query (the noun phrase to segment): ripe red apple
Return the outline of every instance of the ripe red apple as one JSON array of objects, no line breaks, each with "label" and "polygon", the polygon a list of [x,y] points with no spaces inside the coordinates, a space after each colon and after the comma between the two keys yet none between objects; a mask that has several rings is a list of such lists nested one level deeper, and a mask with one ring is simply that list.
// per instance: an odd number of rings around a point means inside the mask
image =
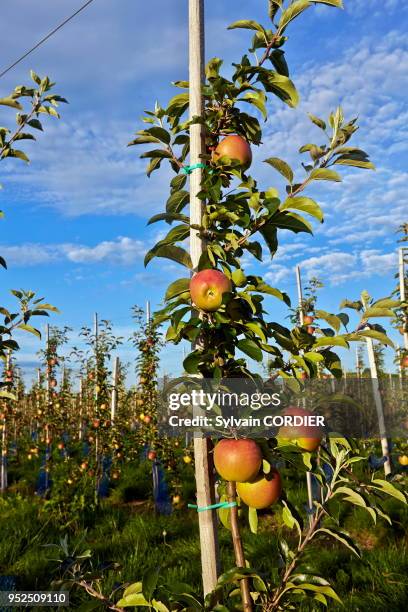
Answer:
[{"label": "ripe red apple", "polygon": [[311,325],[314,321],[314,317],[310,315],[305,315],[303,319],[303,324],[306,325]]},{"label": "ripe red apple", "polygon": [[255,479],[259,472],[262,464],[262,455],[261,450],[257,443],[250,439],[222,439],[216,445],[214,451],[214,463],[217,471],[222,478],[228,481],[239,482],[249,481]]},{"label": "ripe red apple", "polygon": [[[323,436],[323,433],[320,427],[308,426],[301,426],[303,425],[290,427],[282,426],[279,430],[277,437],[282,440],[286,440],[304,450],[311,452],[315,451],[320,444]],[[304,417],[313,415],[313,413],[300,407],[288,407],[283,414],[291,416],[300,416]]]},{"label": "ripe red apple", "polygon": [[58,384],[56,379],[51,379],[50,382],[50,386],[53,388],[55,388],[57,385]]},{"label": "ripe red apple", "polygon": [[231,282],[223,272],[213,269],[206,269],[195,274],[190,281],[190,293],[193,303],[200,309],[206,312],[213,312],[219,309],[222,303],[223,294],[232,291],[232,287]]},{"label": "ripe red apple", "polygon": [[157,453],[155,451],[151,450],[148,453],[147,457],[150,461],[154,461],[156,459],[157,455]]},{"label": "ripe red apple", "polygon": [[100,426],[100,419],[95,418],[92,422],[92,426],[96,429]]},{"label": "ripe red apple", "polygon": [[217,162],[221,157],[225,156],[233,160],[238,160],[245,169],[249,168],[252,162],[252,152],[249,143],[242,137],[238,135],[231,135],[224,138],[218,145],[213,152],[212,157],[213,162]]},{"label": "ripe red apple", "polygon": [[237,483],[237,492],[242,501],[249,506],[256,509],[264,509],[276,502],[280,495],[282,490],[281,478],[279,472],[272,467],[268,475],[259,475],[253,482],[241,482]]},{"label": "ripe red apple", "polygon": [[151,420],[152,420],[150,415],[145,415],[143,421],[144,419],[144,423],[149,424],[150,424]]},{"label": "ripe red apple", "polygon": [[309,333],[309,334],[313,335],[315,331],[315,327],[313,326],[308,326],[307,329],[307,333]]},{"label": "ripe red apple", "polygon": [[402,358],[401,362],[401,366],[405,368],[408,368],[408,355],[406,355]]}]

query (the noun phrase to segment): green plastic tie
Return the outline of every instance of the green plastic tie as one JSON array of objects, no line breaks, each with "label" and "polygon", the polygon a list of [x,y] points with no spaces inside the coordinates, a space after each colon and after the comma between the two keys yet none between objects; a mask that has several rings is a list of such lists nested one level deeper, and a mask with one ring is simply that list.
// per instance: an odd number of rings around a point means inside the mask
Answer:
[{"label": "green plastic tie", "polygon": [[206,167],[206,164],[202,163],[197,163],[189,166],[188,165],[181,168],[181,172],[182,172],[189,175],[190,174],[194,171],[193,170],[201,168],[202,169]]},{"label": "green plastic tie", "polygon": [[209,506],[203,507],[198,507],[197,505],[189,504],[188,503],[188,508],[195,509],[199,512],[222,508],[231,508],[237,506],[237,502],[221,502]]}]

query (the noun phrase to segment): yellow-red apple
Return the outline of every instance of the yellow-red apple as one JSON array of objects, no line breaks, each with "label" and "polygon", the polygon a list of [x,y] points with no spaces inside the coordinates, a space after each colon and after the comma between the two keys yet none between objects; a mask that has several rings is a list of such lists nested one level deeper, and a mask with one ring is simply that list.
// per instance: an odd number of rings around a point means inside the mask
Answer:
[{"label": "yellow-red apple", "polygon": [[232,290],[231,282],[223,272],[213,269],[206,269],[195,274],[190,281],[190,293],[193,303],[200,309],[207,312],[213,312],[219,309],[222,304],[223,294]]},{"label": "yellow-red apple", "polygon": [[280,495],[282,490],[281,478],[279,472],[272,467],[268,475],[259,475],[253,482],[243,482],[237,483],[237,492],[242,501],[249,506],[256,509],[264,509],[276,502]]},{"label": "yellow-red apple", "polygon": [[[284,440],[296,445],[300,448],[307,451],[312,452],[316,450],[320,444],[323,436],[323,432],[320,427],[316,426],[298,425],[300,426],[282,426],[279,430],[277,437],[281,440]],[[290,407],[285,410],[284,415],[305,417],[312,416],[314,413],[299,407]]]},{"label": "yellow-red apple", "polygon": [[249,143],[242,137],[238,135],[231,135],[224,138],[218,145],[213,152],[212,159],[215,163],[222,157],[226,156],[232,160],[238,160],[241,166],[242,166],[246,169],[249,168],[252,162],[252,152]]},{"label": "yellow-red apple", "polygon": [[217,471],[222,478],[228,481],[239,482],[243,482],[252,480],[256,478],[260,470],[262,462],[262,455],[261,450],[257,443],[250,439],[221,439],[214,448],[214,463]]}]

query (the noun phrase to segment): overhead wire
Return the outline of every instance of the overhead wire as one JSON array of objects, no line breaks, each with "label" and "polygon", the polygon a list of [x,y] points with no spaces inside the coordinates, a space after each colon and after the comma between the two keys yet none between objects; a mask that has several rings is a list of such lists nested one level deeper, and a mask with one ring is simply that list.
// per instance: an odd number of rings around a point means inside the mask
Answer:
[{"label": "overhead wire", "polygon": [[83,5],[72,14],[68,17],[45,36],[37,43],[0,73],[0,78],[4,77],[6,74],[21,62],[36,50],[73,19],[80,13],[85,10],[85,9],[96,0],[88,0]]}]

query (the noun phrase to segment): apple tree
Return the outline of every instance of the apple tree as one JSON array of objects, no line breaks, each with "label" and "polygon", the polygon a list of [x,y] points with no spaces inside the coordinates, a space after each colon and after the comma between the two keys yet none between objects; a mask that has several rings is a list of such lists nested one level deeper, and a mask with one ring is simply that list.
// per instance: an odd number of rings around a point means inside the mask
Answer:
[{"label": "apple tree", "polygon": [[[340,106],[325,120],[310,113],[310,119],[317,129],[316,142],[304,144],[299,150],[302,160],[299,168],[293,168],[277,155],[263,160],[270,170],[272,184],[262,186],[251,169],[252,149],[262,144],[262,121],[268,120],[273,104],[277,102],[295,108],[300,100],[284,52],[291,22],[316,3],[341,8],[342,0],[293,1],[268,0],[269,23],[264,25],[252,20],[235,21],[228,28],[253,31],[250,49],[224,74],[222,58],[213,58],[207,63],[202,91],[204,115],[189,119],[189,82],[181,80],[173,84],[181,90],[164,108],[159,103],[143,117],[145,128],[138,131],[131,145],[152,145],[140,156],[149,160],[147,171],[149,177],[167,163],[173,173],[165,210],[150,219],[149,224],[165,221],[172,228],[145,256],[146,266],[155,258],[165,258],[183,266],[188,273],[171,283],[165,294],[165,305],[155,316],[155,324],[168,323],[166,341],[177,343],[188,340],[194,347],[183,363],[186,373],[218,381],[229,378],[260,379],[252,364],[268,357],[276,373],[300,390],[302,378],[316,378],[318,370],[326,370],[336,377],[342,377],[341,362],[333,347],[349,348],[349,342],[362,340],[367,332],[363,329],[348,333],[346,317],[319,311],[319,317],[330,326],[313,335],[299,321],[292,330],[271,320],[267,312],[266,298],[273,297],[290,306],[289,296],[266,282],[260,274],[246,272],[243,261],[261,261],[267,256],[273,260],[277,253],[282,232],[313,234],[312,220],[323,223],[323,210],[308,191],[322,182],[342,182],[341,170],[347,167],[366,170],[374,168],[367,153],[352,143],[358,127],[356,118],[346,119]],[[260,602],[264,610],[293,609],[294,603],[308,597],[327,605],[327,599],[339,599],[331,586],[322,578],[302,568],[303,551],[315,537],[325,535],[338,540],[358,554],[351,538],[334,528],[329,504],[336,494],[345,502],[365,507],[373,519],[384,514],[375,497],[391,495],[405,502],[405,496],[392,484],[381,480],[365,485],[352,478],[351,465],[359,460],[348,441],[339,436],[323,446],[321,451],[330,473],[317,463],[315,455],[301,447],[273,442],[257,441],[263,452],[258,479],[248,485],[270,480],[276,461],[289,455],[300,470],[313,472],[322,490],[322,502],[315,502],[307,522],[282,496],[282,514],[285,525],[299,534],[296,548],[281,540],[280,568],[267,584],[250,568],[246,568],[239,539],[234,482],[227,484],[228,498],[232,503],[231,518],[237,567],[221,576],[217,588],[204,609],[213,609],[226,589],[231,596],[226,609],[239,609],[236,585],[240,584],[244,610],[250,610]],[[186,188],[188,177],[198,167],[189,165],[190,139],[189,129],[195,122],[203,125],[206,149],[199,165],[203,173],[199,196],[203,207],[201,224],[191,223],[188,209],[190,194]],[[194,229],[203,243],[203,252],[195,270],[185,244]],[[257,505],[247,509],[251,529],[256,532],[257,514]],[[273,184],[274,172],[278,172],[286,183],[282,193]],[[118,605],[132,605],[130,592]]]}]

